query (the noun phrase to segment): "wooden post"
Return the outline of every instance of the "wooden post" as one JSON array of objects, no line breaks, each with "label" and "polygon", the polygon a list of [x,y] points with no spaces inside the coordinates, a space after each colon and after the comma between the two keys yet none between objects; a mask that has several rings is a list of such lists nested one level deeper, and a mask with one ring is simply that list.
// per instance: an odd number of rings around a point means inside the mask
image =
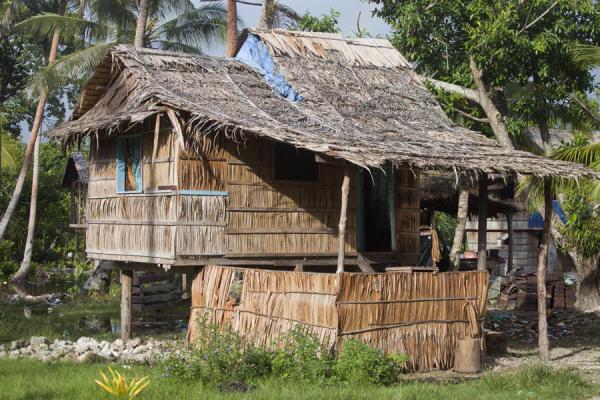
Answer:
[{"label": "wooden post", "polygon": [[488,197],[488,193],[487,178],[486,174],[482,174],[479,179],[479,183],[478,228],[478,258],[477,269],[480,271],[485,271],[487,266],[487,225],[488,203],[487,205]]},{"label": "wooden post", "polygon": [[552,216],[552,192],[551,188],[552,184],[551,178],[544,178],[544,225],[542,242],[538,259],[537,272],[537,289],[538,311],[538,342],[541,361],[547,362],[550,358],[546,308],[546,277],[550,239]]},{"label": "wooden post", "polygon": [[236,48],[237,34],[237,4],[236,0],[227,0],[227,57],[233,57]]},{"label": "wooden post", "polygon": [[348,200],[350,181],[350,167],[346,166],[344,170],[344,176],[341,189],[341,204],[339,226],[339,245],[338,250],[337,273],[341,273],[344,272],[345,255],[345,247],[346,237],[345,237],[347,218],[347,212]]},{"label": "wooden post", "polygon": [[511,271],[513,267],[514,253],[514,239],[513,220],[513,216],[512,212],[507,212],[505,215],[507,220],[508,240],[508,251],[507,268],[507,272]]},{"label": "wooden post", "polygon": [[132,282],[133,270],[122,270],[121,273],[121,338],[124,342],[130,340],[132,336],[131,324],[132,320]]}]

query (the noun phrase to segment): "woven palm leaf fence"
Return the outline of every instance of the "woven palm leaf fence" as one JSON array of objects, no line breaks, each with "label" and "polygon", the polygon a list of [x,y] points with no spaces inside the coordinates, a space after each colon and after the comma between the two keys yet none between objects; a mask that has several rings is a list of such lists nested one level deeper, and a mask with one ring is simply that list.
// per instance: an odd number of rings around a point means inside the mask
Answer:
[{"label": "woven palm leaf fence", "polygon": [[299,324],[320,339],[321,343],[334,352],[345,339],[355,337],[386,352],[407,354],[411,357],[406,366],[408,371],[423,371],[435,369],[447,369],[452,367],[457,339],[464,337],[478,337],[482,331],[482,318],[485,312],[488,276],[486,272],[416,273],[386,273],[376,274],[344,273],[339,275],[296,272],[286,272],[207,266],[199,273],[192,286],[192,309],[187,339],[193,343],[198,335],[198,318],[203,318],[226,329],[232,329],[262,346],[277,346],[279,337]]}]

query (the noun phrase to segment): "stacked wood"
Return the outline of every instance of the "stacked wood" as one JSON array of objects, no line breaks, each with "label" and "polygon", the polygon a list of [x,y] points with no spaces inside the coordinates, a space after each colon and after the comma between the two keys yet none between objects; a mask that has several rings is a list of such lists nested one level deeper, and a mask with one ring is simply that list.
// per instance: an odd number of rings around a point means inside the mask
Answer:
[{"label": "stacked wood", "polygon": [[[501,309],[525,311],[537,311],[537,299],[536,274],[524,274],[522,275],[515,275],[502,285],[499,305]],[[573,308],[576,299],[575,294],[575,286],[565,284],[562,274],[548,274],[546,281],[547,303],[547,308],[564,309]]]},{"label": "stacked wood", "polygon": [[[299,325],[314,335],[331,351],[335,351],[345,339],[357,338],[388,353],[401,353],[411,356],[406,365],[407,370],[447,369],[453,366],[457,340],[466,337],[480,337],[482,331],[481,318],[485,313],[487,282],[487,272],[443,273],[323,274],[258,270],[208,266],[194,280],[192,292],[192,312],[187,338],[193,342],[198,334],[198,318],[202,317],[222,327],[236,331],[262,346],[277,346],[282,335]],[[239,301],[233,296],[232,285],[241,282],[236,274],[242,274]]]},{"label": "stacked wood", "polygon": [[145,273],[134,273],[132,283],[132,296],[131,298],[133,311],[142,313],[155,311],[167,308],[173,306],[180,298],[180,288],[175,282],[175,274],[164,272],[147,272]]}]

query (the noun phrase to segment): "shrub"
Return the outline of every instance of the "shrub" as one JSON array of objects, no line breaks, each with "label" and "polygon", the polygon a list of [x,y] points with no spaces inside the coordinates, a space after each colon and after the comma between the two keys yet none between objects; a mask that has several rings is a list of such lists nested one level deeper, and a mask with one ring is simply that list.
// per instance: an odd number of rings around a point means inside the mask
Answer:
[{"label": "shrub", "polygon": [[0,276],[8,277],[9,276],[13,274],[18,270],[19,266],[19,264],[13,261],[0,261]]},{"label": "shrub", "polygon": [[299,326],[297,326],[281,338],[282,344],[282,348],[276,351],[273,361],[273,372],[276,377],[298,382],[311,383],[323,382],[330,377],[333,360],[325,348],[322,347],[319,341],[315,336],[308,333]]},{"label": "shrub", "polygon": [[397,383],[404,363],[408,361],[408,357],[404,355],[385,355],[381,350],[373,348],[358,339],[350,339],[344,342],[335,364],[334,369],[334,375],[336,380],[355,384],[364,384],[364,383],[388,385]]},{"label": "shrub", "polygon": [[158,361],[165,371],[165,375],[184,380],[198,381],[208,386],[214,386],[226,383],[239,382],[247,383],[262,377],[268,376],[271,372],[272,352],[255,346],[246,341],[237,333],[224,330],[213,324],[209,324],[205,319],[200,319],[198,341],[190,349],[176,348]]}]

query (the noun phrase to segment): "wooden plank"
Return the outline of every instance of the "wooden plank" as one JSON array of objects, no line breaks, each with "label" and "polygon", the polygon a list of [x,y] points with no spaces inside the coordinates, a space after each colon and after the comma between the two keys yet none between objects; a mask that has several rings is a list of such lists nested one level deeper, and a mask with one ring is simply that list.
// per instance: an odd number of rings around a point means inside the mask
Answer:
[{"label": "wooden plank", "polygon": [[174,274],[170,272],[155,272],[151,273],[137,274],[133,284],[137,285],[156,282],[168,281],[172,282],[174,278]]},{"label": "wooden plank", "polygon": [[178,297],[175,293],[161,293],[159,294],[144,295],[142,296],[138,295],[134,296],[132,300],[134,304],[147,304],[159,302],[169,302],[173,300]]},{"label": "wooden plank", "polygon": [[172,282],[162,284],[158,285],[144,286],[133,286],[132,293],[135,295],[143,294],[144,296],[146,295],[164,293],[173,292],[176,288]]}]

